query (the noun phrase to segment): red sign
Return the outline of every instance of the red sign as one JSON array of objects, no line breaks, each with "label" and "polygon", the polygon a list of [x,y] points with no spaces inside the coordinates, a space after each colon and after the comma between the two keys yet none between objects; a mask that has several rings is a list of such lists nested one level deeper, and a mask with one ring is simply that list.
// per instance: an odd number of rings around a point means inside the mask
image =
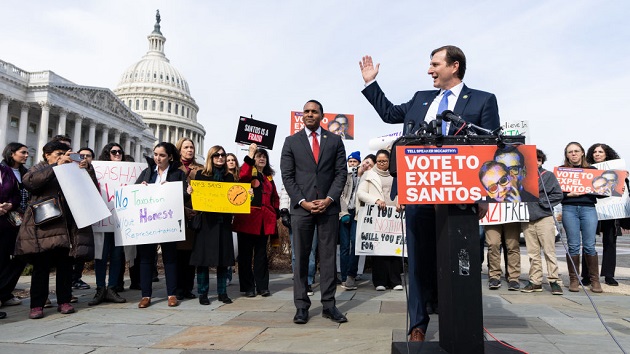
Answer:
[{"label": "red sign", "polygon": [[603,170],[560,167],[555,167],[554,172],[560,184],[562,191],[568,193],[573,192],[609,196],[620,196],[623,194],[624,182],[627,172],[619,170]]},{"label": "red sign", "polygon": [[[339,135],[346,140],[354,140],[354,115],[349,114],[325,113],[321,121],[321,127],[333,133]],[[290,134],[292,135],[298,132],[304,128],[303,117],[303,112],[296,111],[292,111],[291,114]]]},{"label": "red sign", "polygon": [[538,201],[538,182],[536,152],[536,147],[531,145],[520,145],[516,148],[498,150],[497,146],[488,145],[464,146],[398,146],[396,150],[398,175],[398,201],[402,204],[462,204],[480,202],[507,202],[514,203],[532,201]]}]

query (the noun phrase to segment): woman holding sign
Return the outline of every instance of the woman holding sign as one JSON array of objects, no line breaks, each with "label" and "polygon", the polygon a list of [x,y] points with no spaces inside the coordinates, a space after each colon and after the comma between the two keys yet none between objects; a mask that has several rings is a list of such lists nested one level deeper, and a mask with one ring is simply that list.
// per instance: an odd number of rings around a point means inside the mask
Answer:
[{"label": "woman holding sign", "polygon": [[[596,195],[573,191],[569,193],[563,192],[564,196],[562,203],[562,223],[567,235],[569,250],[567,257],[567,263],[570,279],[569,292],[579,292],[579,279],[580,249],[581,245],[585,260],[588,266],[591,283],[591,291],[599,294],[603,291],[599,282],[598,259],[595,247],[595,238],[598,220],[595,205],[597,201]],[[565,159],[562,167],[595,169],[586,160],[583,146],[576,142],[571,142],[564,149]]]},{"label": "woman holding sign", "polygon": [[[270,296],[269,285],[269,276],[267,252],[267,244],[269,236],[276,233],[276,221],[279,214],[279,198],[273,178],[275,172],[269,164],[269,155],[265,149],[258,149],[256,144],[250,144],[249,153],[244,159],[244,163],[241,168],[239,182],[251,183],[253,194],[250,214],[237,214],[234,219],[233,230],[237,232],[238,241],[240,290],[248,297],[255,297],[257,293],[264,297]],[[254,259],[253,270],[252,272],[252,255]]]},{"label": "woman holding sign", "polygon": [[[168,182],[174,182],[181,181],[183,186],[184,201],[189,197],[185,190],[187,183],[186,175],[179,167],[181,164],[180,155],[176,147],[172,143],[166,142],[159,142],[153,150],[153,160],[147,159],[149,167],[143,170],[135,184],[147,184],[151,183],[162,184]],[[142,299],[138,305],[139,308],[145,308],[151,305],[153,271],[157,249],[155,244],[137,245],[137,250],[140,261],[140,283],[142,295]],[[168,298],[168,306],[173,307],[178,306],[179,302],[175,293],[177,285],[177,242],[161,242],[162,256],[166,281],[166,287]]]},{"label": "woman holding sign", "polygon": [[[197,281],[200,305],[209,305],[208,293],[209,289],[209,267],[217,267],[217,288],[218,300],[228,304],[233,302],[227,295],[227,285],[228,267],[234,265],[234,255],[232,235],[232,214],[224,213],[202,212],[201,226],[197,231],[189,264],[197,266]],[[209,149],[204,169],[198,171],[191,179],[195,180],[225,182],[235,182],[234,176],[226,169],[226,153],[222,146],[214,146]],[[192,193],[192,187],[188,187],[188,191]]]},{"label": "woman holding sign", "polygon": [[[389,172],[389,161],[390,155],[387,150],[379,150],[376,155],[376,167],[369,170],[364,174],[357,191],[357,198],[361,205],[375,205],[382,210],[386,210],[388,206],[397,206],[397,196],[394,200],[390,199],[390,193],[392,188],[393,178]],[[372,264],[373,284],[377,291],[383,291],[387,288],[392,288],[395,290],[403,290],[401,275],[403,268],[403,258],[395,256],[372,256]]]}]

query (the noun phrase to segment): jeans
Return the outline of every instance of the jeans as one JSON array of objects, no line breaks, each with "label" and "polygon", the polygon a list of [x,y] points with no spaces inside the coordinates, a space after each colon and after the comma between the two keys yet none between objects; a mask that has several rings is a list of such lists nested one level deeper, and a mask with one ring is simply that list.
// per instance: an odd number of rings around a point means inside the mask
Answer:
[{"label": "jeans", "polygon": [[585,254],[591,256],[596,255],[595,244],[595,238],[598,220],[596,210],[594,206],[586,206],[562,205],[562,223],[567,235],[570,256],[578,256],[581,254],[580,249],[580,243],[581,243]]},{"label": "jeans", "polygon": [[[312,250],[309,256],[308,273],[308,285],[312,285],[314,283],[314,279],[316,271],[316,254],[318,242],[317,241],[317,237],[315,236],[312,243]],[[290,237],[292,256],[292,269],[295,274],[295,253],[293,239],[293,234],[290,230]]]},{"label": "jeans", "polygon": [[104,235],[103,251],[101,259],[95,259],[94,268],[95,268],[96,284],[98,288],[105,287],[105,281],[107,264],[109,258],[109,278],[107,282],[107,287],[117,287],[119,278],[121,272],[123,253],[123,246],[115,246],[114,233],[106,232]]},{"label": "jeans", "polygon": [[356,220],[354,219],[355,215],[355,209],[349,210],[350,222],[348,223],[343,223],[340,219],[339,224],[340,254],[340,265],[341,281],[345,282],[348,276],[356,277],[358,270],[358,265],[359,257],[355,255],[355,239],[357,224]]}]

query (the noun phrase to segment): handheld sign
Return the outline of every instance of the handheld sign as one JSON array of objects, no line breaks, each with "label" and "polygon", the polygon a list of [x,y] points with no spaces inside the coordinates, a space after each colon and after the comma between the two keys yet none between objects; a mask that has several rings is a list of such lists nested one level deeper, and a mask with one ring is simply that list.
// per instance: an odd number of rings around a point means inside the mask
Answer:
[{"label": "handheld sign", "polygon": [[191,197],[193,209],[199,211],[223,213],[250,214],[250,207],[251,199],[249,191],[251,187],[251,183],[238,183],[209,181],[191,180],[190,184],[193,190]]},{"label": "handheld sign", "polygon": [[115,242],[116,246],[121,246],[144,244],[150,244],[185,240],[185,225],[182,181],[159,184],[151,184],[145,185],[137,184],[120,187],[115,192],[115,209],[116,217]]},{"label": "handheld sign", "polygon": [[617,181],[625,181],[626,172],[618,170],[604,170],[562,167],[555,167],[554,172],[563,192],[576,192],[589,194],[606,196],[621,197],[624,187],[623,183],[611,183],[613,179]]},{"label": "handheld sign", "polygon": [[[627,174],[627,167],[624,159],[616,159],[594,164],[592,165],[600,170],[610,171],[611,170],[622,171],[621,175],[617,174],[616,178],[612,173],[605,173],[601,175],[609,181],[611,189],[616,192],[611,193],[613,196],[605,198],[599,198],[595,206],[598,216],[598,220],[617,219],[625,218],[630,216],[630,199],[627,188],[623,188]],[[621,194],[621,196],[616,195]]]},{"label": "handheld sign", "polygon": [[273,148],[276,130],[277,126],[273,124],[264,122],[241,116],[239,122],[235,142],[250,145],[248,144],[255,143],[261,147],[272,150]]},{"label": "handheld sign", "polygon": [[376,205],[372,204],[360,208],[357,218],[357,228],[355,244],[355,253],[357,256],[362,255],[387,256],[407,256],[406,241],[403,235],[406,235],[404,214],[397,212],[395,207],[389,206],[383,210],[379,209]]}]

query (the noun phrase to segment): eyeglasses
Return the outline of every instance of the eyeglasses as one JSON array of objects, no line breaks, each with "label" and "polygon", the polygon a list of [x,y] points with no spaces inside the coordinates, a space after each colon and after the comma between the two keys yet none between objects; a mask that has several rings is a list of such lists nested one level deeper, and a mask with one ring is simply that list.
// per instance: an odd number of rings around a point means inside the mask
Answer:
[{"label": "eyeglasses", "polygon": [[81,154],[79,155],[81,159],[90,158],[92,158],[92,155],[90,154]]},{"label": "eyeglasses", "polygon": [[216,153],[211,156],[214,158],[224,158],[226,157],[226,153]]},{"label": "eyeglasses", "polygon": [[512,166],[508,167],[508,171],[513,175],[519,175],[520,172],[522,168],[522,166],[516,165],[517,166]]},{"label": "eyeglasses", "polygon": [[491,193],[495,193],[498,191],[499,185],[504,186],[508,185],[510,181],[510,179],[506,176],[504,176],[499,179],[498,183],[495,183],[488,186],[485,188]]},{"label": "eyeglasses", "polygon": [[110,150],[110,154],[115,155],[121,155],[123,154],[122,150]]}]

